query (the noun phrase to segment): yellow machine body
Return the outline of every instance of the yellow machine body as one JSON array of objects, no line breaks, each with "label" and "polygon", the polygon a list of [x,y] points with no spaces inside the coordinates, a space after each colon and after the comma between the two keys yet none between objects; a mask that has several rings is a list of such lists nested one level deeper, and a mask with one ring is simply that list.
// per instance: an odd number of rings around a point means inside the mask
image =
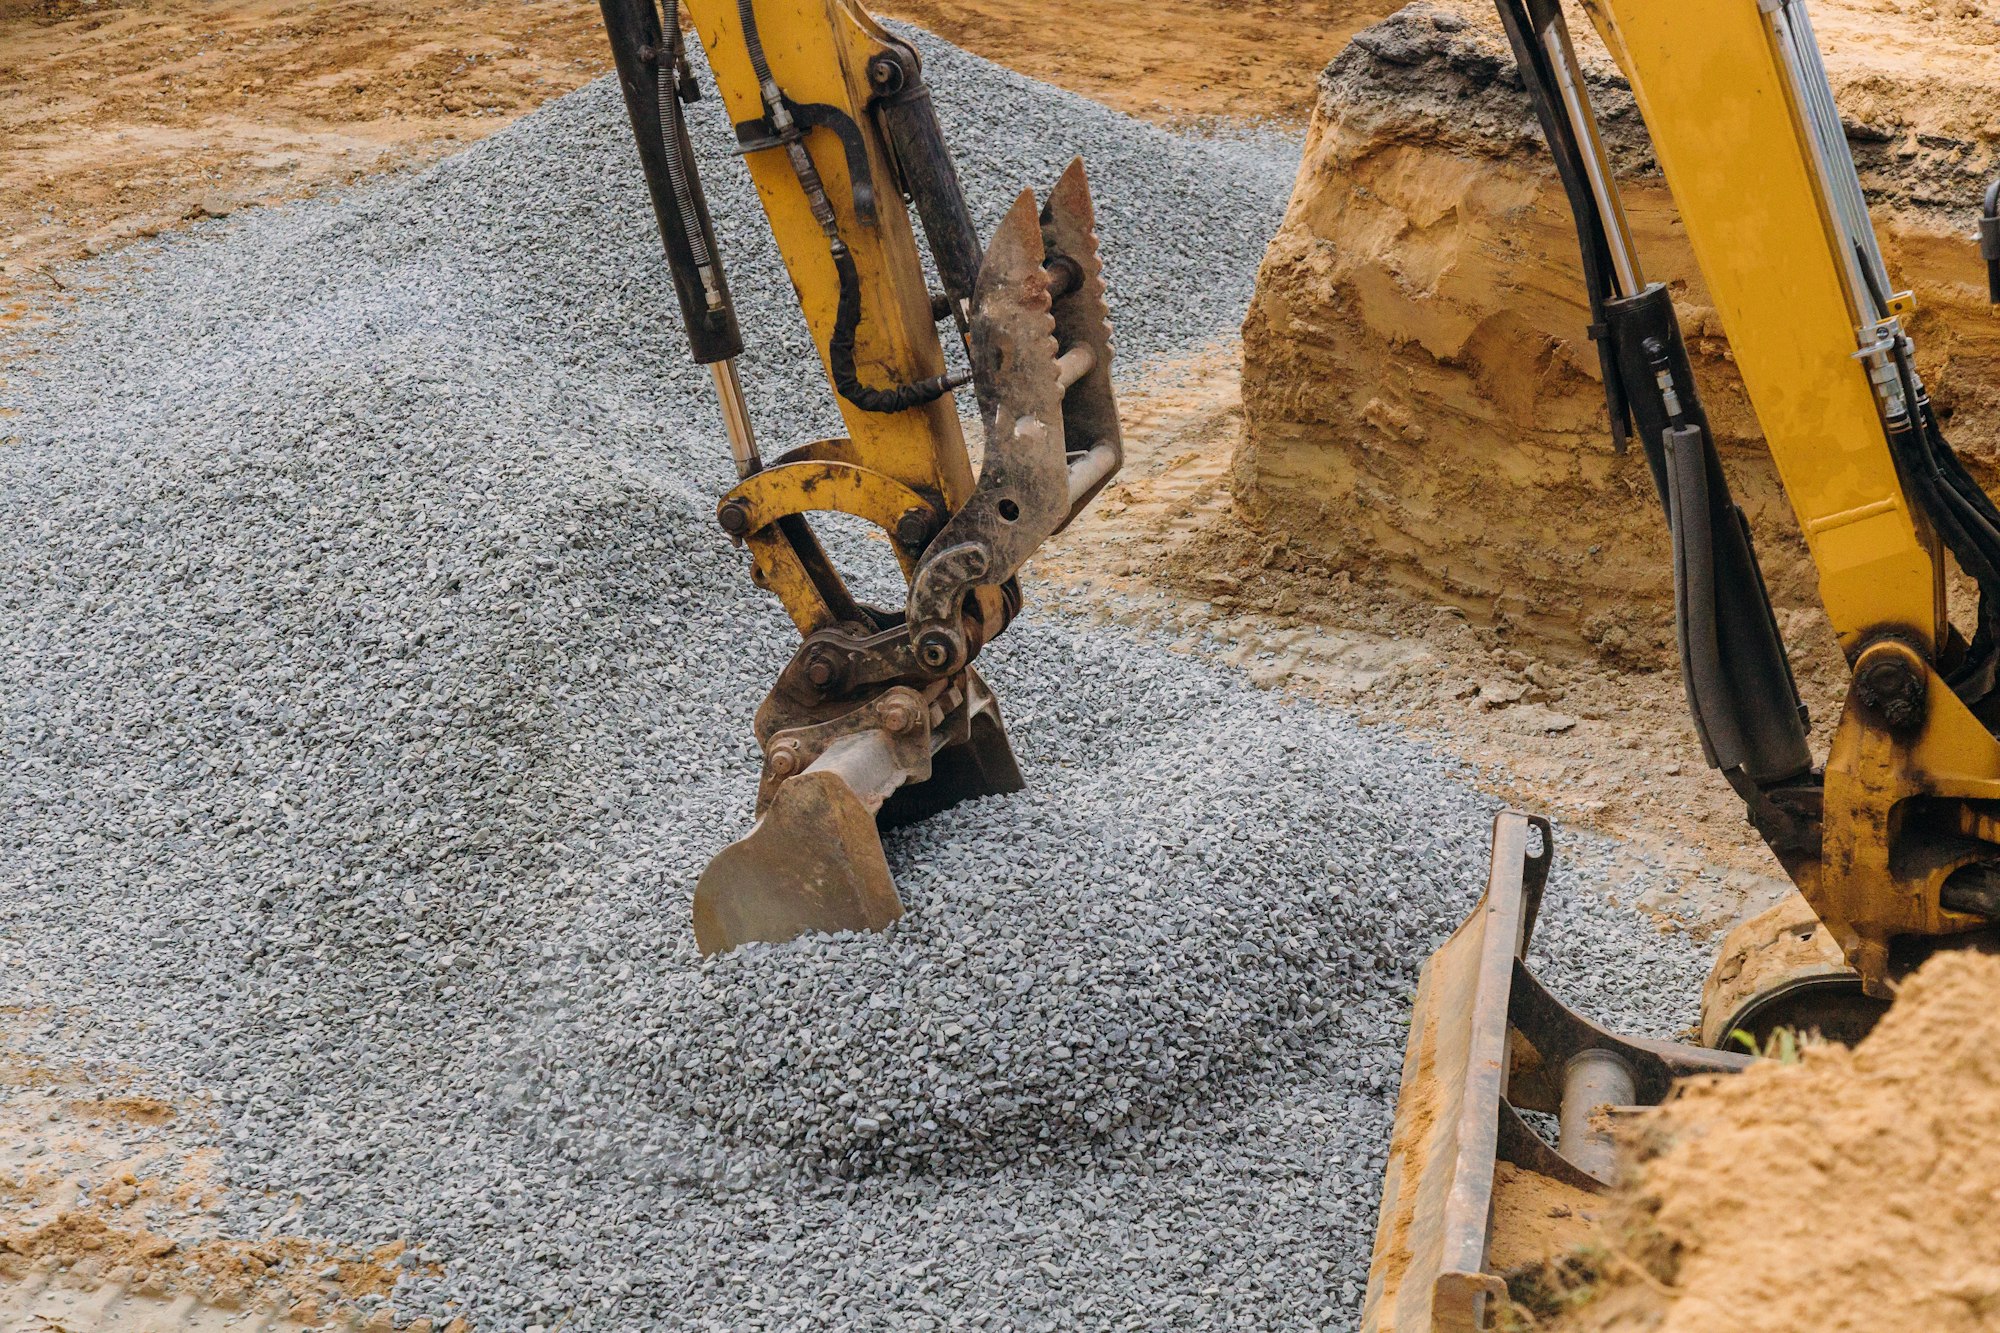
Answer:
[{"label": "yellow machine body", "polygon": [[[1850,694],[1825,767],[1822,851],[1817,861],[1787,868],[1870,988],[1884,986],[1891,940],[1970,931],[1986,923],[1939,907],[1939,889],[1951,872],[1993,850],[1978,836],[1950,845],[1929,827],[1962,829],[1975,821],[1980,802],[2000,800],[2000,742],[1941,679],[1935,665],[1945,642],[1944,557],[1935,534],[1910,505],[1885,438],[1856,337],[1867,321],[1841,255],[1841,241],[1811,161],[1812,139],[1782,71],[1770,14],[1751,0],[1590,0],[1587,8],[1632,88],[1815,568],[1824,609],[1858,677],[1864,653],[1904,656],[1925,682],[1924,726],[1913,735],[1896,736],[1875,722]],[[1962,807],[1919,820],[1908,803],[1936,798]]]},{"label": "yellow machine body", "polygon": [[[1728,941],[1707,995],[1731,1012],[1704,1015],[1704,1034],[1720,1041],[1746,1016],[1852,1036],[1881,1014],[1898,976],[1938,946],[1995,936],[2000,913],[2000,741],[1946,680],[1973,652],[1945,615],[1946,549],[1906,452],[1926,411],[1899,320],[1913,307],[1883,273],[1801,0],[1580,0],[1628,81],[1819,577],[1820,596],[1853,673],[1829,754],[1753,771],[1739,734],[1718,746],[1698,675],[1715,671],[1691,646],[1687,514],[1674,452],[1706,439],[1706,422],[1683,414],[1648,446],[1674,536],[1682,650],[1698,729],[1811,910],[1765,913]],[[1498,1163],[1595,1191],[1611,1181],[1617,1159],[1586,1128],[1609,1107],[1653,1104],[1680,1074],[1741,1066],[1742,1054],[1616,1037],[1596,1029],[1549,997],[1523,959],[1546,864],[1523,852],[1521,817],[1505,815],[1496,831],[1491,883],[1471,917],[1425,964],[1413,1017],[1362,1326],[1371,1333],[1488,1329],[1507,1287],[1487,1263]],[[1642,280],[1558,0],[1498,0],[1504,22],[1578,219],[1595,306],[1619,315],[1664,294]],[[1651,342],[1647,376],[1674,414],[1680,364]],[[1614,326],[1606,382],[1615,417],[1633,392]],[[1563,1141],[1553,1147],[1523,1125],[1518,1109],[1559,1114]],[[1769,611],[1761,585],[1730,592]],[[1717,466],[1706,475],[1738,525]],[[1788,675],[1777,706],[1796,708]],[[1986,712],[1995,695],[1967,689]],[[1991,911],[1951,910],[1944,897]]]}]

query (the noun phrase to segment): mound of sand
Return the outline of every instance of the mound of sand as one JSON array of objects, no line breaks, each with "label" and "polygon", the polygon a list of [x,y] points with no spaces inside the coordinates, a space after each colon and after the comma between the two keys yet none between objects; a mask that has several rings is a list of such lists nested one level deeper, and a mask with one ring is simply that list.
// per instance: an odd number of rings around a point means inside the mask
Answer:
[{"label": "mound of sand", "polygon": [[2000,958],[1957,953],[1936,957],[1906,984],[1895,1007],[1869,1038],[1854,1048],[1810,1047],[1797,1063],[1763,1062],[1738,1077],[1700,1081],[1641,1123],[1632,1182],[1609,1209],[1596,1237],[1537,1298],[1541,1328],[1566,1304],[1553,1326],[1574,1333],[1646,1329],[1664,1333],[1929,1330],[1939,1333],[2000,1327]]},{"label": "mound of sand", "polygon": [[[1358,35],[1321,76],[1317,109],[1288,214],[1263,263],[1244,335],[1245,442],[1236,459],[1236,496],[1266,538],[1320,564],[1463,609],[1476,623],[1587,649],[1618,666],[1664,667],[1673,661],[1669,543],[1641,452],[1612,453],[1571,219],[1488,0],[1438,0],[1414,4]],[[2000,35],[1985,6],[1897,0],[1826,0],[1813,6],[1835,93],[1892,273],[1916,292],[1918,362],[1956,445],[1989,486],[2000,473],[2000,386],[1992,381],[2000,324],[1991,318],[1972,232],[1979,193],[2000,167],[2000,129],[1991,82]],[[1796,661],[1809,646],[1839,674],[1817,606],[1815,577],[1628,88],[1586,21],[1572,25],[1648,273],[1671,286],[1736,495],[1748,513]]]}]

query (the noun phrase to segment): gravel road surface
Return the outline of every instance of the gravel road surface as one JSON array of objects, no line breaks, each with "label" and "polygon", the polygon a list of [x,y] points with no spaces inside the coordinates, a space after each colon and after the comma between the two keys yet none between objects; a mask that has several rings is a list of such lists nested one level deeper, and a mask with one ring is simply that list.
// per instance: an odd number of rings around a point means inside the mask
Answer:
[{"label": "gravel road surface", "polygon": [[[229,1226],[367,1241],[410,1237],[399,1315],[469,1313],[478,1328],[1343,1328],[1357,1315],[1409,998],[1421,957],[1477,896],[1492,805],[1461,767],[1331,709],[1252,688],[1231,668],[1038,600],[982,661],[1011,719],[1030,790],[963,806],[891,840],[909,917],[885,936],[810,939],[701,964],[687,922],[697,870],[747,823],[756,779],[749,718],[793,636],[711,518],[730,471],[703,375],[686,362],[616,90],[599,82],[423,174],[200,228],[82,272],[103,289],[5,362],[0,441],[0,1003],[56,1006],[35,1036],[48,1048],[129,1062],[176,1096],[208,1099],[234,1187]],[[925,52],[968,188],[985,220],[1082,151],[1097,190],[1126,376],[1232,332],[1290,188],[1296,141],[1179,138],[926,40]],[[762,435],[774,447],[832,430],[835,416],[763,222],[709,100],[698,139],[752,348],[744,367]],[[1567,950],[1550,977],[1598,1017],[1659,1031],[1685,1022],[1700,980],[1695,956],[1590,889],[1604,849],[1573,837],[1544,934]]]}]

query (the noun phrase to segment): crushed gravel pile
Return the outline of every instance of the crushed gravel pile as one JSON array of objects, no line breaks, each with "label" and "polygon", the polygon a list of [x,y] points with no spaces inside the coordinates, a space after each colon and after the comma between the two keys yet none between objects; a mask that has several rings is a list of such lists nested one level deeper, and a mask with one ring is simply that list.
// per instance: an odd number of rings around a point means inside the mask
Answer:
[{"label": "crushed gravel pile", "polygon": [[[810,939],[701,964],[687,922],[697,870],[747,823],[756,779],[749,718],[793,634],[712,523],[729,470],[704,378],[685,361],[616,92],[598,83],[422,175],[210,227],[145,248],[7,371],[0,436],[0,1003],[56,1006],[41,1040],[137,1064],[181,1095],[210,1099],[240,1229],[415,1242],[394,1304],[401,1315],[469,1313],[479,1328],[1339,1327],[1357,1312],[1415,967],[1483,883],[1488,801],[1456,766],[1333,711],[1250,688],[1235,671],[1040,602],[983,661],[1009,715],[1031,790],[965,805],[890,840],[910,916],[885,936]],[[1074,151],[1091,164],[1127,370],[1231,332],[1292,181],[1295,142],[1177,138],[926,40],[925,49],[970,194],[988,224],[1024,182],[1045,189]],[[829,431],[835,419],[777,258],[719,122],[697,137],[752,348],[745,367],[763,436],[775,446]],[[1698,992],[1693,955],[1583,891],[1600,851],[1576,843],[1541,935],[1567,951],[1551,979],[1601,1018],[1661,1030],[1686,1019],[1651,997]]]}]

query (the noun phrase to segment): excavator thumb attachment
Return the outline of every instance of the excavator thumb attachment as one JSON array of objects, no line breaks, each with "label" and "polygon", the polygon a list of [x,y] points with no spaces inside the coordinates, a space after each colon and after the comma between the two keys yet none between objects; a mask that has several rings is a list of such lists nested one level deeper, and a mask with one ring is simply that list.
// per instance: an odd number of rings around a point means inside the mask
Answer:
[{"label": "excavator thumb attachment", "polygon": [[[1500,1162],[1594,1192],[1608,1185],[1616,1154],[1600,1110],[1658,1103],[1678,1076],[1740,1070],[1749,1057],[1671,1043],[1619,1037],[1597,1027],[1557,1002],[1526,967],[1525,954],[1553,858],[1552,830],[1545,819],[1508,811],[1496,817],[1488,887],[1474,911],[1423,966],[1406,1053],[1361,1326],[1370,1333],[1466,1333],[1487,1328],[1507,1289],[1488,1261],[1496,1171]],[[1559,1146],[1551,1146],[1519,1115],[1522,1110],[1550,1112],[1560,1118]]]}]

